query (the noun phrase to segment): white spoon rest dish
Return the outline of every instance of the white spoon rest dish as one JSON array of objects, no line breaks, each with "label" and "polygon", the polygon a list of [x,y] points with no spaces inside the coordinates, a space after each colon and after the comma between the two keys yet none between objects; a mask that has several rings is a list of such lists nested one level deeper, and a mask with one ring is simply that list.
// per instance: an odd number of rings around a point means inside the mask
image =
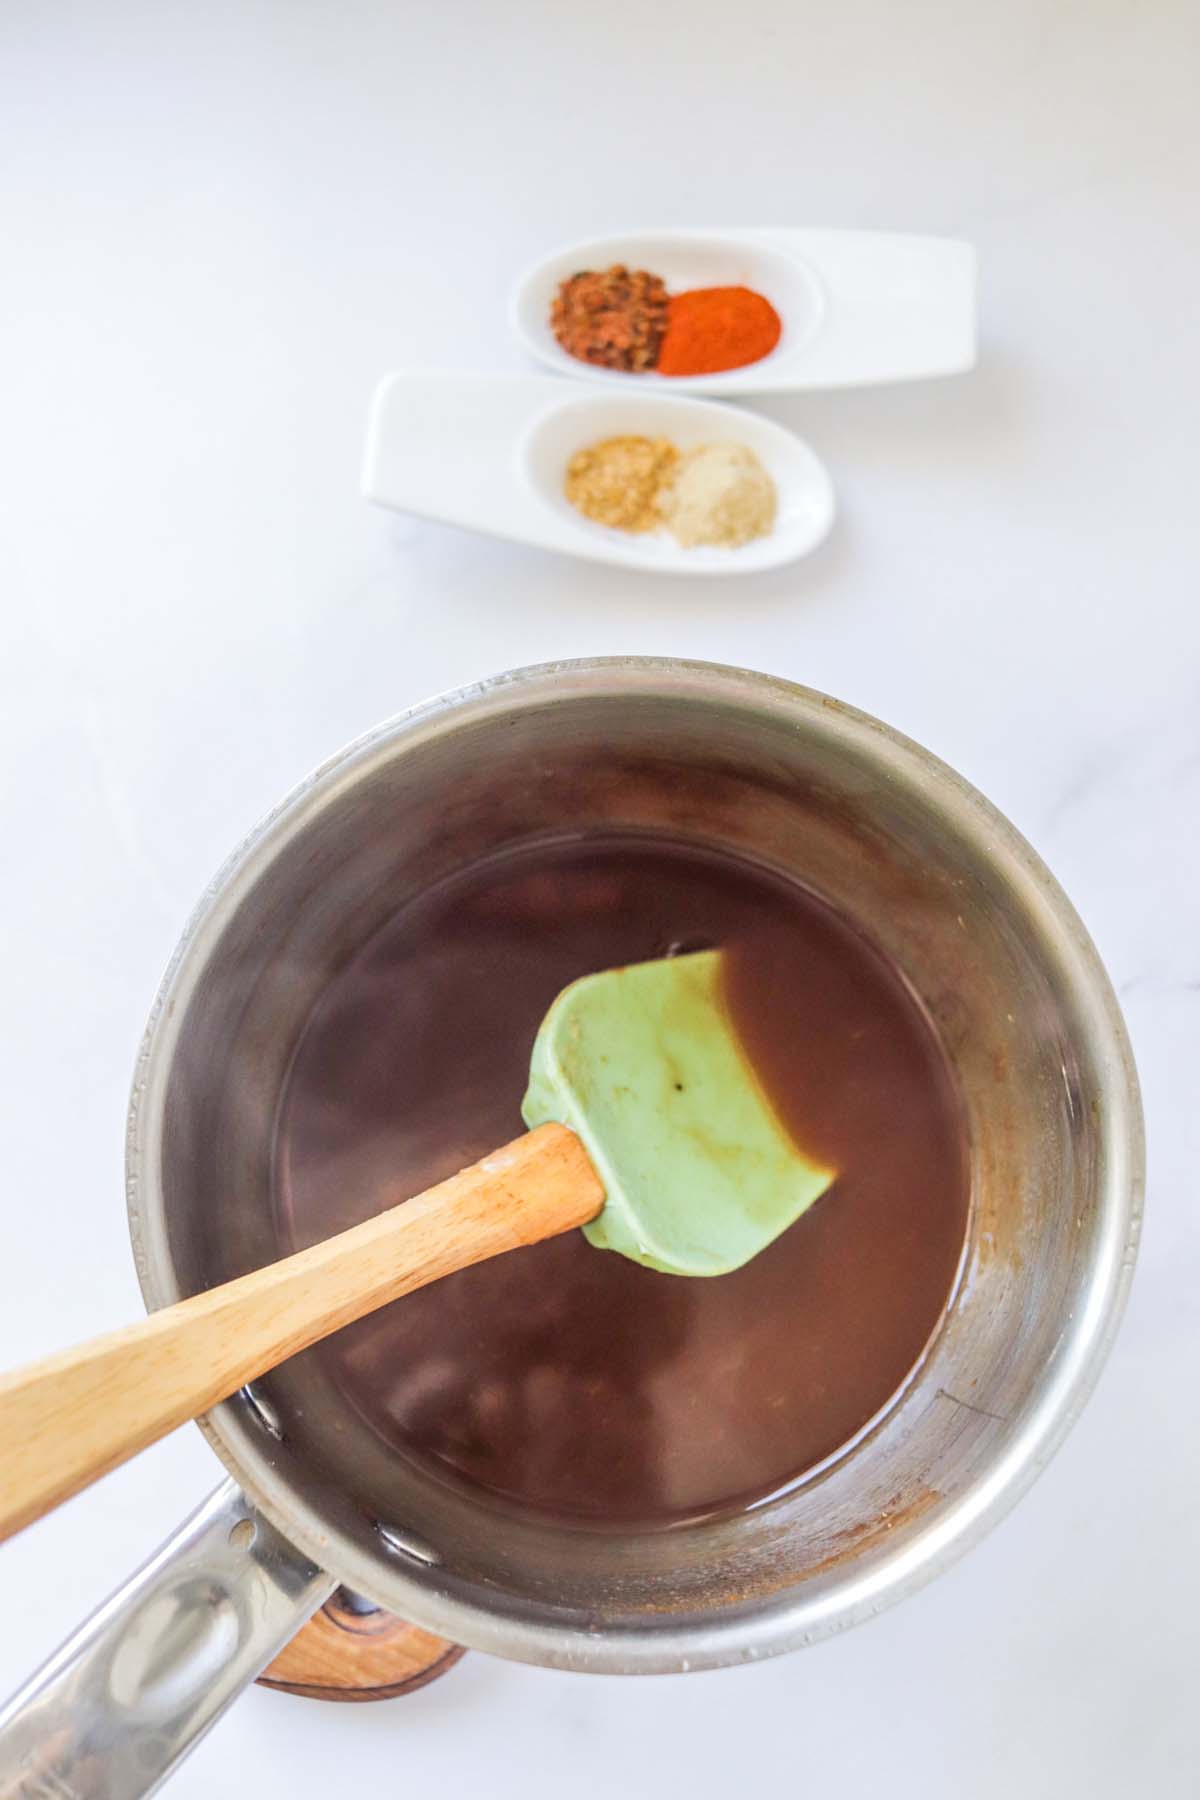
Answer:
[{"label": "white spoon rest dish", "polygon": [[[548,376],[404,373],[388,375],[373,398],[362,482],[367,499],[394,509],[597,561],[677,574],[735,574],[778,567],[808,554],[828,532],[836,510],[832,486],[824,467],[808,446],[786,428],[749,411],[656,391],[599,392]],[[609,437],[627,434],[669,438],[682,452],[706,443],[737,442],[753,450],[776,485],[778,511],[772,531],[736,548],[683,547],[665,531],[630,533],[593,522],[567,500],[564,490],[567,466],[574,453]]]}]

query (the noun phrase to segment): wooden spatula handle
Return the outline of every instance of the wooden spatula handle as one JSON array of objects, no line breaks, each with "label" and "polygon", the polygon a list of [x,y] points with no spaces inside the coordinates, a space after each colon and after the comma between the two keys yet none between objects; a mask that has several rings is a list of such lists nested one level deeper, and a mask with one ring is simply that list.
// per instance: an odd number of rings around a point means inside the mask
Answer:
[{"label": "wooden spatula handle", "polygon": [[597,1216],[604,1192],[581,1142],[564,1126],[550,1124],[538,1128],[439,1185],[323,1243],[0,1379],[0,1540],[11,1535],[132,1455],[298,1351],[389,1301],[480,1260],[565,1232]]}]

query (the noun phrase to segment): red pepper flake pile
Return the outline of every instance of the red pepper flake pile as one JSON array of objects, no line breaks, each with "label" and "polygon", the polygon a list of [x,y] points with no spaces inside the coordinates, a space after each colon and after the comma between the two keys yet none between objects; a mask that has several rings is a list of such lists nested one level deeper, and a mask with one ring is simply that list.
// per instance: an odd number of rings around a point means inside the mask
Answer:
[{"label": "red pepper flake pile", "polygon": [[580,272],[561,283],[551,309],[551,325],[557,340],[569,354],[581,360],[611,369],[639,372],[655,366],[667,324],[668,296],[664,283],[654,275],[617,264],[602,272]]},{"label": "red pepper flake pile", "polygon": [[766,297],[744,286],[693,289],[670,297],[660,277],[619,264],[601,272],[581,271],[561,283],[551,307],[551,326],[561,347],[579,360],[616,370],[639,373],[655,370],[668,378],[704,375],[742,368],[767,356],[779,342],[783,326],[777,312]]}]

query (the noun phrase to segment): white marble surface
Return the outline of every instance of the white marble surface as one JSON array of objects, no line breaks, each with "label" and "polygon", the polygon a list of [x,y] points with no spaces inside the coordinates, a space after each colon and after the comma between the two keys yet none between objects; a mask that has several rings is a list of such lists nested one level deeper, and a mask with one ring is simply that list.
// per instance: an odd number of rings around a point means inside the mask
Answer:
[{"label": "white marble surface", "polygon": [[[1080,906],[1122,991],[1146,1089],[1152,1182],[1141,1266],[1119,1346],[1086,1415],[1044,1480],[987,1543],[916,1599],[844,1639],[767,1666],[642,1683],[546,1674],[474,1656],[435,1688],[394,1706],[335,1710],[256,1691],[244,1698],[173,1782],[176,1796],[326,1795],[341,1782],[491,1796],[720,1795],[816,1784],[870,1797],[1191,1796],[1197,1780],[1197,1356],[1200,686],[1196,456],[1200,13],[1187,0],[799,5],[790,0],[384,4],[73,5],[11,0],[0,17],[0,593],[0,930],[5,1199],[0,1210],[0,1365],[118,1322],[139,1305],[123,1229],[121,1159],[126,1080],[148,1000],[193,897],[232,843],[302,772],[354,733],[429,690],[535,658],[607,651],[678,652],[757,665],[815,684],[881,714],[959,766],[1029,834]],[[963,233],[982,252],[983,361],[969,379],[770,404],[827,458],[843,507],[832,538],[805,566],[712,587],[587,567],[370,512],[356,496],[365,402],[378,375],[399,364],[515,368],[502,308],[509,277],[555,241],[635,224],[822,223]],[[188,1429],[0,1551],[0,1689],[8,1690],[215,1479],[212,1456]]]}]

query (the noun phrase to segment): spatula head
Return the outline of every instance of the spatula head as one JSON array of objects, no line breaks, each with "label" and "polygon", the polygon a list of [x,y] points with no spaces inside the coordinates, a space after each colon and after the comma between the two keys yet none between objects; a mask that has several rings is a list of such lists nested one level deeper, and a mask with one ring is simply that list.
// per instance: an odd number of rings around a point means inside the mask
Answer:
[{"label": "spatula head", "polygon": [[743,1049],[722,997],[722,952],[703,951],[587,976],[563,990],[548,1012],[536,1038],[523,1114],[529,1127],[555,1120],[580,1136],[606,1189],[606,1205],[584,1232],[592,1243],[664,1272],[697,1276],[724,1274],[748,1261],[798,1218],[829,1187],[835,1173],[805,1157],[779,1121]]}]

